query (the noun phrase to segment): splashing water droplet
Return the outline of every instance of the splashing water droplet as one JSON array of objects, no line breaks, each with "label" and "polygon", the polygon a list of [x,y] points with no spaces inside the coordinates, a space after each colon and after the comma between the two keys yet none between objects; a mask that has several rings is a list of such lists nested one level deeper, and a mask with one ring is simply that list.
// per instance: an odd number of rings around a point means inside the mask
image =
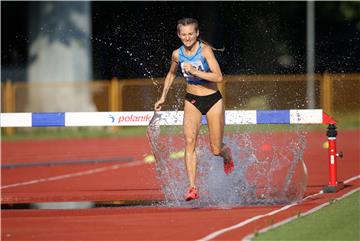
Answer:
[{"label": "splashing water droplet", "polygon": [[[197,175],[196,184],[199,190],[200,199],[188,203],[184,201],[184,195],[188,187],[188,180],[185,166],[182,153],[184,149],[184,143],[181,131],[183,127],[167,126],[159,126],[160,121],[166,121],[161,113],[155,112],[147,131],[148,138],[156,161],[156,169],[165,199],[164,205],[170,206],[214,207],[227,208],[244,205],[269,205],[290,203],[300,201],[303,197],[307,183],[307,176],[306,167],[302,158],[306,144],[304,133],[265,133],[261,135],[256,133],[235,131],[225,135],[224,141],[232,150],[235,167],[233,174],[226,175],[223,170],[223,159],[212,155],[209,147],[207,130],[201,129],[196,150],[197,158]],[[271,147],[266,143],[271,143]]]}]

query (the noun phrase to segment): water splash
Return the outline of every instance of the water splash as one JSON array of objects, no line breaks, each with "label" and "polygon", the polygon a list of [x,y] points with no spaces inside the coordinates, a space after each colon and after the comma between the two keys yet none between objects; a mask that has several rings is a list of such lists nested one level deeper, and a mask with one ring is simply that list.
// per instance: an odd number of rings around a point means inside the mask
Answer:
[{"label": "water splash", "polygon": [[124,48],[124,47],[111,40],[106,40],[96,37],[91,36],[88,38],[92,41],[95,41],[106,46],[111,49],[123,54],[127,56],[127,59],[129,59],[135,64],[139,71],[141,70],[143,72],[142,77],[144,77],[150,79],[155,86],[159,85],[158,79],[157,81],[153,76],[153,70],[149,69],[149,67],[145,66],[149,64],[145,64],[151,61],[149,60],[154,57],[152,56],[154,55],[144,56],[143,57],[143,53],[139,53],[130,49],[129,47]]},{"label": "water splash", "polygon": [[244,205],[263,205],[286,204],[301,201],[304,195],[307,183],[307,172],[303,157],[306,141],[304,132],[298,130],[284,133],[275,132],[259,133],[236,130],[225,135],[224,141],[232,150],[234,159],[235,169],[232,174],[226,175],[223,170],[223,162],[221,157],[212,156],[209,146],[207,128],[202,128],[198,138],[198,146],[196,150],[198,162],[196,184],[199,190],[200,199],[190,202],[184,202],[184,195],[188,187],[188,181],[183,156],[176,155],[175,159],[173,153],[181,153],[184,148],[184,144],[181,127],[160,126],[159,121],[163,118],[161,114],[155,112],[148,128],[147,133],[156,161],[156,169],[165,199],[165,206],[220,207],[218,208],[229,208]]}]

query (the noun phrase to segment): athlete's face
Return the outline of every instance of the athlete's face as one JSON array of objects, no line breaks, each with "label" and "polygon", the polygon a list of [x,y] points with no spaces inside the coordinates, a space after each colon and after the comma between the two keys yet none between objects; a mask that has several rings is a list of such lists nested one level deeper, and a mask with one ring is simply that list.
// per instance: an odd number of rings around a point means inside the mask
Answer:
[{"label": "athlete's face", "polygon": [[195,28],[194,24],[191,24],[183,26],[180,27],[178,35],[181,40],[186,47],[190,47],[194,45],[196,42],[199,35],[199,31],[195,29]]}]

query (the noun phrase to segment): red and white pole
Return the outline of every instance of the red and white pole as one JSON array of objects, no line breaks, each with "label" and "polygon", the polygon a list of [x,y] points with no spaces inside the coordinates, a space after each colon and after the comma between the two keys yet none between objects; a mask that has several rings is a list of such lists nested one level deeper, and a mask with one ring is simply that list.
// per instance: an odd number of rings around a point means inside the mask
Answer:
[{"label": "red and white pole", "polygon": [[337,169],[336,150],[336,138],[332,137],[330,137],[329,139],[328,137],[329,154],[329,183],[327,184],[334,186],[337,184]]},{"label": "red and white pole", "polygon": [[328,148],[329,168],[329,181],[328,185],[324,187],[323,191],[326,193],[331,193],[336,192],[344,187],[343,183],[337,181],[337,158],[338,156],[342,158],[343,156],[343,152],[337,153],[336,148],[336,139],[337,133],[335,124],[329,124],[327,133],[328,139]]}]

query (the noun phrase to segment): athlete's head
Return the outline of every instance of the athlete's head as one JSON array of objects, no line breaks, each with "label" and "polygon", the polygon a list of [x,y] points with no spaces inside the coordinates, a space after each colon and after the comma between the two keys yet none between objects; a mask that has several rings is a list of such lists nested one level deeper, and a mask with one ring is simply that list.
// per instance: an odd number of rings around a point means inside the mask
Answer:
[{"label": "athlete's head", "polygon": [[198,22],[196,19],[190,18],[184,18],[179,20],[178,21],[177,28],[177,32],[179,37],[185,46],[189,47],[193,45],[196,42],[199,35]]}]

